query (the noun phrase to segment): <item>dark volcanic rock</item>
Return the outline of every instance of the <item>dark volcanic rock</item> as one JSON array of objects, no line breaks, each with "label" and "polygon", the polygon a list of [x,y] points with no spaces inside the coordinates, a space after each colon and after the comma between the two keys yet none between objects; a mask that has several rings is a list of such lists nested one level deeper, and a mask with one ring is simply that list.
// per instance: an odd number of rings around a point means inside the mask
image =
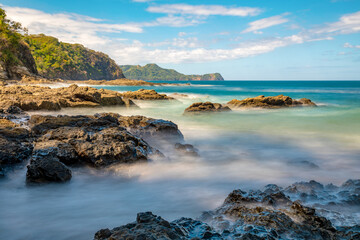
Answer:
[{"label": "dark volcanic rock", "polygon": [[[140,213],[136,223],[131,223],[124,226],[118,227],[112,230],[106,229],[101,230],[96,233],[95,239],[191,239],[208,239],[217,240],[240,239],[245,240],[294,239],[313,239],[320,240],[327,239],[331,240],[344,239],[348,240],[359,239],[360,233],[360,225],[348,226],[334,227],[330,220],[319,214],[317,209],[305,205],[299,201],[293,201],[283,192],[282,188],[272,184],[265,186],[265,191],[253,190],[246,192],[239,189],[231,192],[225,200],[222,206],[212,211],[204,212],[200,218],[196,220],[188,218],[181,218],[170,223],[150,213]],[[297,183],[294,185],[305,186],[304,190],[310,188],[320,191],[325,189],[322,185],[314,181]],[[352,191],[359,184],[359,180],[349,180],[338,189],[332,188],[337,190],[347,188]]]},{"label": "dark volcanic rock", "polygon": [[65,182],[70,180],[72,176],[71,170],[67,166],[60,162],[58,158],[47,153],[42,155],[40,151],[34,156],[31,158],[30,164],[26,167],[28,168],[26,176],[27,182],[32,183],[60,182]]},{"label": "dark volcanic rock", "polygon": [[14,164],[23,162],[29,158],[31,154],[32,150],[31,138],[30,133],[27,129],[19,127],[18,125],[9,120],[5,119],[0,119],[0,166],[12,165]]},{"label": "dark volcanic rock", "polygon": [[252,98],[248,98],[241,100],[234,99],[226,104],[232,108],[280,108],[284,107],[305,106],[315,106],[317,105],[310,100],[310,99],[303,98],[299,100],[296,100],[284,95],[273,96],[265,97],[264,95],[260,95],[260,96]]},{"label": "dark volcanic rock", "polygon": [[194,103],[187,108],[185,109],[184,114],[194,113],[211,112],[219,112],[230,111],[232,110],[228,107],[218,103],[204,102],[197,102],[199,103]]},{"label": "dark volcanic rock", "polygon": [[100,230],[96,233],[94,239],[97,240],[120,240],[131,239],[154,240],[158,239],[167,240],[180,240],[184,239],[184,235],[180,228],[176,225],[169,222],[155,215],[150,212],[140,213],[137,216],[136,222],[112,229],[113,230],[105,229]]},{"label": "dark volcanic rock", "polygon": [[127,131],[123,128],[118,126],[118,120],[109,115],[104,117],[84,116],[60,116],[56,117],[50,116],[33,116],[30,121],[30,125],[34,133],[39,135],[36,141],[36,149],[44,151],[52,151],[60,161],[67,164],[89,164],[95,167],[103,167],[118,163],[134,163],[140,161],[146,161],[148,157],[153,151],[151,147],[143,140]]}]

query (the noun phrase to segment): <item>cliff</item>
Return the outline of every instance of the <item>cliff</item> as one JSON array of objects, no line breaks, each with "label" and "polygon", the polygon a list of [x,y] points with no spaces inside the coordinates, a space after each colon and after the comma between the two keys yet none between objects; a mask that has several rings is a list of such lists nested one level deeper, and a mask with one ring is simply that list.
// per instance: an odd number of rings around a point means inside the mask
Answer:
[{"label": "cliff", "polygon": [[53,79],[56,78],[60,78],[66,80],[110,80],[124,78],[121,68],[107,55],[101,52],[97,52],[89,49],[79,44],[73,44],[61,42],[56,38],[42,34],[38,35],[32,35],[26,36],[25,40],[29,44],[31,52],[35,60],[39,74],[44,77]]},{"label": "cliff", "polygon": [[194,81],[207,80],[216,81],[224,81],[223,77],[219,73],[215,73],[202,75],[188,75],[182,74],[172,69],[166,69],[162,68],[155,64],[148,64],[144,66],[136,65],[122,65],[120,66],[123,71],[126,78],[137,80],[171,80]]},{"label": "cliff", "polygon": [[21,32],[24,32],[24,29],[22,29],[21,24],[12,21],[6,18],[6,14],[4,10],[0,8],[0,80],[20,79],[24,76],[29,76],[36,75],[37,71],[34,59],[30,51],[27,43],[23,39]]}]

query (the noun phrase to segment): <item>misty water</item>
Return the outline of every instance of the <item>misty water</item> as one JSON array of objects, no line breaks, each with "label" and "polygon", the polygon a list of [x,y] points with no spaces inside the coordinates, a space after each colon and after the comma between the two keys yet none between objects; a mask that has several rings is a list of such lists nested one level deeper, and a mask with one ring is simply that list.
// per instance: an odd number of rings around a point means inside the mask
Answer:
[{"label": "misty water", "polygon": [[[84,109],[66,109],[59,112],[40,112],[40,114],[92,114],[100,112],[113,112],[125,115],[139,115],[170,120],[177,124],[184,135],[186,142],[194,145],[199,151],[201,157],[197,158],[168,156],[167,160],[157,160],[147,163],[115,166],[105,170],[78,168],[73,169],[73,179],[67,184],[50,184],[30,187],[25,185],[26,165],[19,166],[0,181],[0,239],[91,239],[96,231],[102,228],[112,228],[135,220],[136,213],[143,211],[150,211],[168,220],[173,220],[180,217],[198,217],[202,211],[217,208],[232,190],[239,188],[246,189],[256,189],[272,182],[284,187],[298,181],[315,180],[325,184],[332,182],[338,185],[351,178],[356,179],[360,177],[360,82],[256,82],[228,81],[226,82],[194,82],[190,85],[145,87],[102,86],[100,87],[118,91],[136,90],[140,88],[154,89],[162,93],[183,93],[189,96],[176,95],[177,101],[137,101],[139,108],[128,109],[120,107],[111,107]],[[262,95],[272,96],[282,94],[295,98],[310,97],[319,107],[292,108],[269,110],[247,110],[190,116],[183,116],[184,109],[194,102],[205,101],[225,103],[235,98],[240,99]],[[360,215],[353,215],[352,220],[356,223],[360,224]]]}]

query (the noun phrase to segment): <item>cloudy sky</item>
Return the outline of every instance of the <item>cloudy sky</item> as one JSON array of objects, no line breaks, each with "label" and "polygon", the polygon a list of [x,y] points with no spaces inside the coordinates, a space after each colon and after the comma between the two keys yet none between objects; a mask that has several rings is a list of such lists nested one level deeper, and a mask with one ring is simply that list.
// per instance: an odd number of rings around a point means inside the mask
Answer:
[{"label": "cloudy sky", "polygon": [[216,0],[60,0],[0,0],[2,7],[6,9],[9,18],[20,22],[32,33],[42,33],[56,37],[65,42],[80,43],[89,48],[107,53],[119,64],[137,64],[156,63],[163,67],[170,68],[189,74],[196,73],[219,72],[228,80],[360,80],[360,0]]}]

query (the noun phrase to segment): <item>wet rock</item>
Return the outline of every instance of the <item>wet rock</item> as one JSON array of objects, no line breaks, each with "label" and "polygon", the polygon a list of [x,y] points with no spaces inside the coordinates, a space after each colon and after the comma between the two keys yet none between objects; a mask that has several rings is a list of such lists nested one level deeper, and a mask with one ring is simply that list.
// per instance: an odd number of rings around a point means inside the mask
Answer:
[{"label": "wet rock", "polygon": [[97,89],[89,87],[80,87],[74,84],[68,87],[54,88],[35,86],[10,86],[0,87],[0,106],[7,107],[12,106],[16,106],[25,111],[34,110],[51,110],[55,111],[68,107],[91,107],[115,105],[124,106],[133,106],[134,104],[129,101],[123,101],[121,94],[114,91],[102,89]]},{"label": "wet rock", "polygon": [[105,167],[113,164],[122,163],[133,163],[141,161],[147,161],[150,154],[153,153],[153,149],[144,141],[140,138],[132,134],[119,125],[118,119],[110,115],[98,116],[60,116],[56,117],[52,116],[44,116],[34,115],[30,120],[30,125],[33,132],[39,136],[36,141],[36,149],[54,153],[61,162],[68,164],[87,164],[94,167]]},{"label": "wet rock", "polygon": [[150,240],[161,239],[166,240],[170,239],[175,240],[180,240],[185,239],[182,231],[176,224],[170,223],[162,218],[155,215],[150,212],[140,213],[137,216],[136,222],[112,229],[113,230],[105,229],[100,230],[96,233],[94,239],[97,240],[114,240],[135,239]]},{"label": "wet rock", "polygon": [[4,171],[0,166],[0,178],[4,177],[5,175]]},{"label": "wet rock", "polygon": [[55,156],[47,154],[42,155],[39,151],[38,154],[33,156],[31,160],[29,166],[28,164],[27,169],[26,179],[28,183],[37,183],[58,182],[65,182],[70,180],[72,176],[71,170],[64,164],[60,162],[58,158]]},{"label": "wet rock", "polygon": [[190,144],[186,144],[176,143],[175,146],[176,151],[184,155],[197,157],[198,155],[199,157],[198,151],[194,146]]},{"label": "wet rock", "polygon": [[170,97],[165,94],[160,94],[155,91],[155,90],[139,89],[141,90],[134,91],[130,91],[122,93],[123,98],[139,100],[174,100],[174,98],[172,97]]},{"label": "wet rock", "polygon": [[154,141],[166,142],[171,143],[182,142],[185,138],[178,128],[176,124],[170,121],[159,119],[155,119],[142,116],[122,116],[118,115],[117,118],[120,126],[126,128],[130,132],[144,139],[150,143]]},{"label": "wet rock", "polygon": [[[331,221],[323,216],[319,215],[319,210],[305,205],[299,201],[293,201],[284,192],[283,188],[273,184],[270,184],[266,186],[264,191],[256,190],[251,190],[247,192],[239,189],[231,192],[225,200],[222,206],[212,211],[205,212],[196,220],[189,218],[181,218],[170,223],[150,213],[142,213],[139,215],[136,223],[132,223],[112,230],[107,229],[101,230],[95,235],[95,239],[142,239],[141,237],[150,236],[143,239],[173,239],[168,235],[169,227],[180,235],[174,235],[174,239],[210,239],[214,240],[241,239],[248,240],[259,239],[263,240],[276,239],[313,239],[320,240],[327,239],[332,240],[343,239],[350,240],[359,238],[360,234],[360,225],[334,227]],[[296,184],[305,187],[300,189],[306,189],[310,188],[314,191],[322,191],[323,185],[315,181],[296,183]],[[359,180],[350,180],[343,184],[344,188],[339,188],[345,190],[345,188],[354,189]],[[168,228],[158,227],[159,223],[163,221]],[[140,224],[147,224],[146,226]]]},{"label": "wet rock", "polygon": [[221,112],[230,111],[232,110],[228,107],[218,103],[204,102],[197,102],[199,103],[194,103],[187,108],[185,109],[184,114],[194,113],[211,112]]},{"label": "wet rock", "polygon": [[32,146],[30,133],[27,129],[20,127],[12,121],[5,119],[0,119],[0,167],[3,166],[11,165],[23,162],[29,158],[31,154],[33,146]]},{"label": "wet rock", "polygon": [[241,100],[234,99],[227,103],[227,105],[231,108],[280,108],[284,107],[305,106],[316,106],[315,102],[314,104],[310,99],[303,98],[299,100],[297,100],[293,99],[288,96],[281,95],[265,97],[264,95],[260,95],[260,96],[252,98],[248,98]]}]

